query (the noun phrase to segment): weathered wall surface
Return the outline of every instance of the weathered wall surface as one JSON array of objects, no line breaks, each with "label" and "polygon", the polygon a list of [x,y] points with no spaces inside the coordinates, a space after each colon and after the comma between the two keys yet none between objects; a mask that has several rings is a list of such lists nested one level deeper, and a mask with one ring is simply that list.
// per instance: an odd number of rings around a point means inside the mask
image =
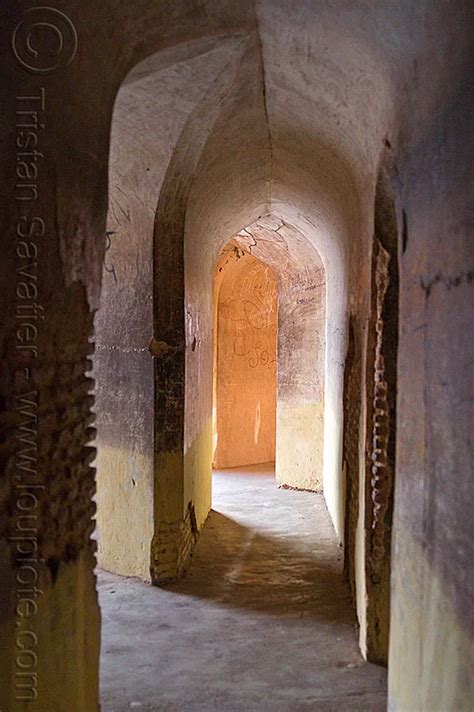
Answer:
[{"label": "weathered wall surface", "polygon": [[[97,518],[98,564],[103,568],[123,575],[138,576],[146,580],[150,578],[150,544],[153,533],[153,402],[149,395],[153,392],[153,376],[152,361],[148,346],[152,331],[152,220],[150,216],[154,204],[153,182],[146,183],[148,176],[141,166],[146,159],[145,146],[137,147],[132,163],[128,157],[128,137],[133,116],[121,110],[121,95],[117,99],[111,140],[109,217],[107,223],[108,249],[105,256],[101,302],[95,321],[96,349],[94,359],[94,374],[96,382],[97,468]],[[135,182],[139,165],[143,180]],[[150,201],[148,212],[143,209],[143,201]]]},{"label": "weathered wall surface", "polygon": [[318,491],[323,489],[324,409],[326,350],[326,274],[319,255],[307,237],[282,221],[267,217],[247,227],[236,236],[236,243],[270,265],[278,279],[279,301],[277,350],[278,376],[276,431],[276,479],[281,485]]},{"label": "weathered wall surface", "polygon": [[[160,476],[163,453],[154,454],[155,402],[154,350],[149,346],[154,335],[159,342],[165,336],[154,328],[153,307],[154,274],[153,269],[154,224],[157,202],[171,156],[191,114],[207,89],[222,60],[222,53],[210,43],[204,50],[204,57],[193,58],[184,65],[169,67],[165,61],[144,61],[128,75],[115,101],[111,135],[107,235],[100,306],[95,319],[95,338],[94,375],[96,380],[97,468],[97,530],[99,566],[116,573],[150,579],[150,549],[155,527],[155,486],[160,498],[168,498],[167,503],[158,513],[158,526],[161,532],[181,531],[180,522],[184,517],[180,483],[171,480],[168,487]],[[168,534],[163,533],[162,549],[159,558],[171,562],[176,560],[180,544],[172,536],[169,546],[166,541]],[[186,95],[189,103],[178,112],[169,110],[177,85]],[[157,96],[161,97],[150,121],[149,108]]]},{"label": "weathered wall surface", "polygon": [[[326,279],[325,271],[318,254],[307,238],[284,222],[267,216],[241,230],[223,251],[218,262],[218,269],[227,253],[229,261],[251,254],[271,267],[276,276],[278,284],[277,390],[276,445],[272,455],[276,462],[276,479],[281,485],[319,491],[323,488],[324,415],[325,366],[327,354],[325,349]],[[336,355],[329,354],[330,359]]]},{"label": "weathered wall surface", "polygon": [[[212,338],[207,338],[206,329],[211,330],[203,312],[190,301],[186,305],[185,296],[190,284],[184,278],[187,269],[185,257],[185,233],[189,200],[202,152],[212,134],[213,128],[227,99],[227,91],[244,59],[241,40],[237,39],[225,45],[225,53],[205,58],[211,62],[205,77],[209,85],[189,116],[166,172],[156,211],[154,229],[154,283],[153,287],[154,313],[155,422],[154,427],[155,471],[155,532],[152,544],[152,579],[156,583],[176,578],[186,567],[193,542],[207,518],[211,504],[212,421],[210,412],[202,409],[212,391],[212,372],[206,373],[194,384],[191,364],[199,369],[203,344],[212,359]],[[207,286],[212,285],[212,273],[210,269]],[[209,299],[211,295],[205,291],[203,297]],[[203,418],[195,417],[202,412]]]},{"label": "weathered wall surface", "polygon": [[[3,529],[4,655],[16,661],[14,633],[21,618],[14,606],[18,567],[11,532],[16,529],[18,484],[40,485],[35,524],[42,612],[30,620],[33,631],[42,632],[37,646],[42,675],[36,707],[61,712],[66,698],[71,710],[90,712],[97,707],[97,619],[91,548],[93,473],[90,467],[91,383],[84,381],[94,310],[98,308],[106,237],[108,143],[114,98],[126,73],[141,60],[154,55],[158,64],[144,67],[143,76],[168,66],[184,74],[189,61],[221,46],[220,60],[203,59],[203,101],[194,103],[173,78],[169,95],[169,115],[187,114],[178,143],[159,127],[152,130],[170,145],[165,192],[156,181],[155,202],[163,198],[157,226],[163,250],[183,255],[186,286],[179,323],[170,319],[168,357],[153,356],[155,387],[160,363],[187,373],[186,424],[182,400],[154,478],[155,521],[169,502],[175,517],[163,523],[165,534],[181,542],[172,558],[178,568],[210,506],[212,370],[212,276],[217,253],[234,234],[268,214],[299,230],[320,254],[327,276],[324,490],[338,536],[344,538],[344,479],[342,467],[343,377],[349,311],[364,358],[370,309],[370,257],[373,228],[373,201],[381,154],[389,147],[395,170],[400,252],[400,325],[391,635],[389,663],[390,709],[465,710],[471,709],[473,629],[467,614],[472,602],[472,493],[469,429],[472,413],[469,327],[472,313],[472,227],[468,221],[472,153],[469,112],[473,104],[465,86],[471,56],[472,3],[383,2],[367,5],[350,1],[319,6],[304,0],[293,8],[284,0],[265,0],[259,4],[208,0],[198,4],[150,1],[61,3],[77,32],[77,53],[66,55],[75,36],[65,30],[64,56],[43,75],[18,60],[50,61],[58,48],[22,55],[28,44],[10,45],[16,27],[19,42],[28,38],[23,11],[14,0],[2,2],[2,90],[6,97],[1,119],[5,145],[0,170],[9,201],[0,219],[6,247],[1,265],[4,322],[1,336],[3,429],[1,508]],[[367,405],[361,380],[358,527],[355,546],[358,609],[363,650],[366,606],[365,562]],[[18,465],[17,399],[34,390],[38,393],[37,467],[28,481],[15,481]],[[31,327],[19,337],[17,277],[45,310],[37,343]],[[37,97],[27,110],[39,155],[17,157],[27,141],[16,113],[29,98]],[[148,109],[143,126],[150,126],[161,94],[130,99]],[[7,663],[3,707],[24,710],[25,704],[15,700]],[[166,390],[158,413],[171,412],[173,389]],[[17,260],[32,260],[39,277],[27,276]],[[24,220],[40,219],[30,234]]]},{"label": "weathered wall surface", "polygon": [[[472,417],[472,343],[473,229],[471,217],[473,144],[471,134],[473,103],[465,81],[472,52],[471,43],[461,27],[472,22],[472,5],[460,3],[455,5],[455,12],[434,14],[430,22],[430,32],[423,35],[418,61],[419,81],[425,88],[422,112],[412,115],[401,136],[403,160],[398,163],[399,176],[400,274],[400,330],[398,372],[399,383],[392,584],[392,610],[389,667],[389,709],[402,710],[411,707],[429,710],[470,710],[473,697],[474,632],[472,610],[474,591],[473,562],[472,473],[471,429]],[[444,91],[435,98],[428,79],[436,71]],[[407,102],[409,108],[421,100],[413,89]],[[435,40],[438,52],[432,55]]]},{"label": "weathered wall surface", "polygon": [[218,294],[216,333],[217,343],[216,366],[216,420],[217,442],[214,454],[214,467],[221,468],[275,461],[277,367],[277,335],[278,301],[277,284],[270,268],[251,255],[244,254],[224,269]]}]

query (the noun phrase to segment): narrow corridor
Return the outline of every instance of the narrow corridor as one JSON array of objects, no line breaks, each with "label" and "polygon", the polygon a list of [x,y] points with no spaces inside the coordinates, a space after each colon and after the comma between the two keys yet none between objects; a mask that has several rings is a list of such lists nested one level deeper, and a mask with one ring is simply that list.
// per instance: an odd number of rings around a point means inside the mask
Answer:
[{"label": "narrow corridor", "polygon": [[271,467],[256,466],[214,473],[213,509],[187,575],[179,584],[159,589],[134,580],[99,571],[99,592],[103,623],[101,669],[103,712],[122,712],[129,710],[195,711],[280,710],[356,711],[385,710],[386,701],[386,671],[382,668],[363,662],[357,646],[355,623],[348,587],[341,578],[341,557],[322,495],[277,488]]}]

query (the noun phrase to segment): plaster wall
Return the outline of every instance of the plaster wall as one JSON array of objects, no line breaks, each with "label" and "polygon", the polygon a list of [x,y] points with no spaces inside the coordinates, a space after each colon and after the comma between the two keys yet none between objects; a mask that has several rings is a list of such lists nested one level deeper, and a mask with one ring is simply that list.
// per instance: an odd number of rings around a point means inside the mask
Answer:
[{"label": "plaster wall", "polygon": [[473,11],[466,6],[456,17],[433,19],[441,43],[435,63],[431,53],[431,40],[426,35],[420,57],[420,80],[427,81],[434,69],[452,74],[442,101],[438,100],[436,112],[423,131],[413,121],[407,130],[404,159],[399,168],[401,189],[398,206],[402,235],[399,361],[399,386],[392,584],[392,610],[389,667],[389,710],[399,710],[410,705],[424,709],[470,709],[474,692],[473,683],[474,628],[468,611],[472,610],[473,587],[472,454],[469,443],[472,418],[472,369],[468,364],[472,348],[473,262],[472,220],[467,217],[472,199],[472,142],[466,141],[473,109],[472,95],[463,80],[469,49],[460,39],[453,54],[448,37],[461,18],[467,23]]},{"label": "plaster wall", "polygon": [[[44,578],[44,691],[45,710],[60,710],[65,698],[80,712],[97,708],[95,682],[90,684],[90,701],[79,692],[96,679],[98,639],[86,622],[97,614],[91,558],[84,557],[84,598],[76,586],[71,597],[63,596],[53,571],[76,566],[91,546],[93,472],[90,467],[91,384],[83,382],[94,310],[98,309],[105,245],[109,135],[114,99],[129,69],[157,53],[160,67],[186,63],[208,51],[210,38],[225,49],[206,79],[209,92],[220,75],[220,89],[202,113],[189,113],[207,129],[197,152],[186,139],[179,143],[179,157],[198,156],[185,166],[187,179],[167,194],[171,205],[185,199],[185,226],[171,215],[185,244],[185,356],[190,398],[183,451],[166,454],[182,476],[184,456],[190,463],[178,502],[183,521],[189,501],[195,501],[201,526],[210,503],[210,488],[203,482],[211,468],[212,348],[212,297],[209,290],[218,249],[244,227],[269,214],[300,230],[320,253],[327,275],[327,376],[325,406],[325,495],[340,539],[344,526],[342,459],[342,379],[349,310],[357,319],[361,334],[368,317],[373,198],[381,154],[388,146],[393,161],[400,233],[400,291],[399,394],[389,686],[390,709],[435,709],[439,699],[445,708],[470,709],[473,679],[465,672],[472,655],[473,630],[467,615],[473,596],[470,563],[473,558],[471,456],[468,427],[473,402],[466,395],[471,376],[472,228],[470,220],[472,152],[470,112],[473,106],[465,78],[470,74],[472,7],[471,2],[327,3],[321,7],[305,0],[292,7],[282,0],[258,3],[206,0],[201,4],[154,2],[64,2],[61,9],[71,16],[81,42],[74,61],[45,76],[27,72],[11,51],[11,34],[25,17],[17,2],[2,2],[2,54],[4,105],[1,121],[6,146],[0,168],[6,192],[14,185],[18,171],[15,116],[17,97],[36,96],[43,86],[48,100],[37,116],[41,120],[38,198],[27,201],[29,217],[42,217],[45,227],[37,261],[46,335],[39,344],[39,360],[18,353],[15,344],[17,230],[24,203],[12,199],[0,216],[7,247],[0,267],[4,292],[1,348],[4,366],[1,383],[6,447],[2,451],[2,535],[9,554],[5,557],[1,589],[9,589],[16,567],[9,535],[14,524],[15,428],[16,398],[30,386],[22,380],[26,368],[32,369],[41,399],[38,460],[48,479],[38,522],[38,546],[50,574]],[[79,652],[83,667],[56,642],[55,626],[66,629],[72,605],[85,616],[80,627],[68,628],[67,642]],[[186,90],[173,89],[171,114],[189,107]],[[18,617],[10,604],[5,610],[5,628],[12,632]],[[364,620],[364,578],[359,572],[359,620]],[[6,635],[5,655],[14,656],[14,639]],[[221,76],[226,57],[234,61],[233,70]],[[157,101],[148,102],[147,122],[153,117]],[[1,692],[10,695],[10,677]],[[64,389],[54,388],[64,373]]]},{"label": "plaster wall", "polygon": [[[101,303],[95,319],[95,337],[94,376],[96,380],[97,466],[97,532],[99,565],[109,571],[150,580],[150,546],[155,528],[154,485],[165,493],[164,483],[155,483],[155,469],[162,452],[155,461],[154,448],[154,401],[155,377],[150,342],[154,334],[153,307],[153,246],[156,203],[165,177],[167,166],[190,115],[208,87],[222,59],[222,53],[210,43],[203,50],[204,56],[193,57],[186,65],[153,60],[140,64],[127,76],[115,102],[111,133],[109,180],[109,205],[107,223],[107,247],[103,264]],[[178,482],[172,482],[168,489],[169,507],[159,514],[160,521],[171,522],[179,518],[183,505]],[[187,97],[187,102],[178,113],[174,111],[173,96],[178,86]],[[173,470],[168,461],[164,469]]]},{"label": "plaster wall", "polygon": [[277,378],[277,335],[278,301],[277,284],[270,268],[251,255],[243,254],[240,258],[225,268],[218,294],[216,333],[217,344],[216,365],[216,448],[214,452],[214,467],[221,468],[275,461]]}]

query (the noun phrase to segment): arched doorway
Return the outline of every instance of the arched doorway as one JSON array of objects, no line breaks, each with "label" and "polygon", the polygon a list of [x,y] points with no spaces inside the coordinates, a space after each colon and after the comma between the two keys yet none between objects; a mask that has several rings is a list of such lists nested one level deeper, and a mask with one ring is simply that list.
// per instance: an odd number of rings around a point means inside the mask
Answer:
[{"label": "arched doorway", "polygon": [[267,216],[242,230],[221,249],[215,268],[214,304],[214,409],[213,414],[214,466],[219,468],[274,460],[277,483],[281,486],[322,492],[323,488],[324,404],[326,354],[325,321],[326,281],[324,267],[317,252],[301,233],[282,221]]}]

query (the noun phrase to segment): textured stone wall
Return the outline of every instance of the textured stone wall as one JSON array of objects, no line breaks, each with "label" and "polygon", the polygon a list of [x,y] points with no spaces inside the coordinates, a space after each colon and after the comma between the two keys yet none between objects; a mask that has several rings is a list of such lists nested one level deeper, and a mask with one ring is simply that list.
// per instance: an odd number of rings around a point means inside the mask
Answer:
[{"label": "textured stone wall", "polygon": [[151,570],[153,583],[160,585],[174,581],[184,573],[190,562],[190,557],[193,547],[197,540],[198,531],[194,508],[191,501],[188,506],[188,511],[184,519],[169,523],[160,521],[156,529],[151,548]]},{"label": "textured stone wall", "polygon": [[[14,426],[15,456],[8,462],[2,495],[2,505],[15,515],[10,518],[3,518],[0,532],[3,537],[15,542],[22,532],[36,532],[38,537],[26,538],[31,544],[31,553],[45,560],[54,577],[60,561],[72,559],[85,547],[94,548],[90,536],[94,527],[92,519],[96,505],[90,500],[95,491],[94,472],[89,466],[95,457],[95,449],[87,444],[96,432],[89,426],[93,419],[90,413],[93,383],[85,374],[91,367],[91,362],[87,357],[92,348],[86,344],[82,358],[72,362],[53,362],[33,371],[16,396],[16,412],[12,422]],[[16,372],[17,385],[22,380]]]},{"label": "textured stone wall", "polygon": [[[96,705],[98,690],[98,662],[100,627],[93,572],[95,561],[95,542],[91,537],[94,527],[95,470],[90,466],[97,451],[90,444],[95,435],[92,410],[94,382],[89,376],[93,346],[88,337],[92,330],[92,316],[88,310],[83,291],[76,285],[68,288],[63,285],[62,303],[54,298],[54,286],[59,263],[54,241],[41,240],[43,230],[28,235],[29,251],[36,251],[27,264],[17,265],[17,279],[7,281],[13,286],[8,312],[12,317],[10,336],[4,343],[1,380],[3,415],[2,473],[0,491],[1,522],[0,569],[2,573],[0,604],[3,612],[1,626],[2,648],[0,664],[0,706],[8,710],[58,709],[65,689],[69,689],[80,711]],[[20,220],[16,225],[51,225],[51,217],[44,214],[41,220]],[[12,259],[21,255],[26,242],[18,232]],[[26,333],[30,335],[27,352],[17,348]],[[62,668],[65,659],[70,661],[60,678],[50,672]]]},{"label": "textured stone wall", "polygon": [[388,268],[390,257],[379,241],[375,239],[373,255],[373,276],[372,315],[369,327],[366,368],[367,408],[366,512],[366,541],[367,593],[368,598],[366,643],[367,657],[374,662],[387,663],[390,607],[389,602],[391,507],[394,473],[394,463],[389,449],[390,441],[394,439],[394,420],[390,416],[389,393],[384,354],[384,342],[389,338],[383,318],[385,300],[389,281]]},{"label": "textured stone wall", "polygon": [[[367,538],[366,542],[367,588],[368,601],[366,646],[369,659],[384,664],[388,663],[388,653],[390,618],[390,600],[391,550],[394,490],[396,470],[396,458],[399,314],[399,280],[398,231],[392,180],[385,165],[380,171],[376,188],[374,210],[374,226],[375,236],[372,257],[372,288],[371,317],[369,328],[366,383],[368,403],[367,411],[366,514]],[[390,165],[389,157],[385,161]]]},{"label": "textured stone wall", "polygon": [[349,336],[344,375],[344,432],[343,445],[344,457],[343,461],[346,479],[346,520],[344,550],[344,571],[349,580],[354,604],[356,601],[356,532],[359,515],[359,449],[361,406],[360,408],[362,387],[361,378],[361,347],[356,338],[356,328],[352,316],[349,322]]}]

